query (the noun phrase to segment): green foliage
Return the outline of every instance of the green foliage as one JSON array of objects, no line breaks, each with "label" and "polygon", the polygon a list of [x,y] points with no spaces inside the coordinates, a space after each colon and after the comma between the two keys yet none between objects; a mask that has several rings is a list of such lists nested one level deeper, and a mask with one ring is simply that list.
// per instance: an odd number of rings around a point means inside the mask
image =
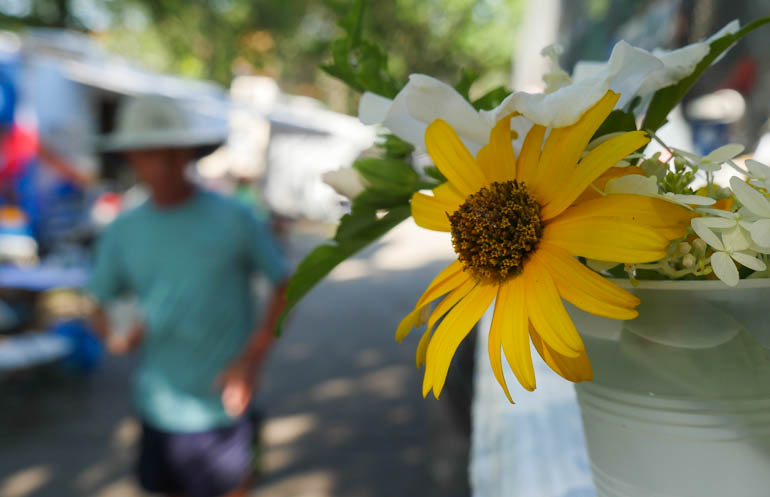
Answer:
[{"label": "green foliage", "polygon": [[[349,25],[357,16],[356,0],[92,0],[27,0],[23,2],[0,2],[0,23],[7,29],[21,29],[27,26],[53,26],[97,33],[108,49],[138,61],[151,69],[213,80],[228,86],[234,74],[260,74],[277,78],[286,92],[321,98],[336,110],[351,112],[356,104],[351,91],[331,82],[318,68],[334,51],[341,53],[345,47],[330,47],[346,28],[337,26],[337,19],[345,17]],[[449,81],[465,67],[487,76],[485,85],[508,79],[511,55],[525,2],[520,0],[394,0],[386,2],[366,1],[367,13],[352,40],[364,38],[359,34],[366,32],[366,42],[357,46],[361,60],[354,60],[351,66],[357,79],[379,84],[370,77],[382,64],[377,53],[380,46],[386,53],[390,72],[399,83],[410,73],[421,72]],[[384,96],[398,89],[385,81],[380,91]],[[344,72],[345,64],[337,65],[333,57],[329,64]],[[11,7],[27,3],[29,7]]]},{"label": "green foliage", "polygon": [[343,217],[333,240],[314,249],[300,264],[290,282],[287,292],[288,305],[281,318],[275,334],[280,333],[288,313],[304,296],[339,264],[379,238],[401,222],[410,216],[410,210],[408,205],[403,205],[393,208],[383,216],[378,216],[377,210],[369,207],[361,207],[354,201],[354,207],[350,214]]},{"label": "green foliage", "polygon": [[424,169],[425,174],[431,178],[436,179],[439,183],[443,183],[447,181],[446,177],[444,176],[436,166],[429,166]]},{"label": "green foliage", "polygon": [[350,87],[360,92],[369,91],[393,99],[404,83],[399,81],[389,73],[387,55],[375,44],[365,40],[361,37],[365,7],[365,0],[357,0],[354,6],[346,16],[341,19],[339,25],[346,35],[334,41],[331,46],[332,54],[332,63],[320,66],[322,70],[346,83]]},{"label": "green foliage", "polygon": [[669,113],[682,99],[690,88],[717,59],[722,54],[744,36],[763,25],[770,23],[770,16],[755,21],[747,25],[735,33],[726,35],[710,43],[710,50],[707,56],[702,59],[692,74],[675,84],[659,90],[654,94],[647,111],[641,128],[655,131],[665,124]]},{"label": "green foliage", "polygon": [[470,89],[474,82],[476,82],[479,76],[477,72],[473,70],[469,69],[464,69],[461,74],[460,80],[455,86],[455,90],[467,100],[470,101]]},{"label": "green foliage", "polygon": [[378,145],[384,152],[386,157],[395,159],[408,160],[414,150],[414,146],[392,134],[386,134],[381,136],[381,140]]},{"label": "green foliage", "polygon": [[636,130],[636,125],[635,118],[632,112],[627,112],[619,109],[612,111],[601,125],[591,139],[595,139],[610,133],[632,131]]},{"label": "green foliage", "polygon": [[[351,212],[343,217],[333,239],[313,250],[300,264],[292,278],[287,293],[288,304],[287,313],[306,294],[338,265],[378,239],[411,215],[409,201],[415,191],[436,187],[439,182],[429,182],[419,177],[410,164],[400,159],[389,157],[386,149],[385,158],[366,158],[356,161],[353,166],[368,184],[367,188],[354,199]],[[396,143],[400,154],[403,144],[391,140],[390,144]]]},{"label": "green foliage", "polygon": [[504,87],[500,86],[489,91],[477,99],[471,102],[474,107],[478,110],[489,110],[494,108],[500,104],[507,97],[513,92]]},{"label": "green foliage", "polygon": [[361,175],[368,185],[367,189],[356,197],[354,205],[363,206],[375,209],[387,209],[407,205],[413,193],[422,188],[422,183],[410,164],[399,160],[387,158],[382,159],[372,158],[367,158],[355,162],[353,166]]},{"label": "green foliage", "polygon": [[695,180],[695,173],[691,170],[686,170],[682,171],[668,171],[660,183],[663,193],[671,192],[669,193],[689,195],[694,194],[693,190],[688,186]]}]

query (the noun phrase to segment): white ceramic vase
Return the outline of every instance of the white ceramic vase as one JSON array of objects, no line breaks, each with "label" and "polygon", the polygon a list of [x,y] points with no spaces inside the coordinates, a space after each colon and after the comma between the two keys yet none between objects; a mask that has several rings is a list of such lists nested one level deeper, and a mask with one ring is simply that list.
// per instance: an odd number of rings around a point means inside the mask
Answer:
[{"label": "white ceramic vase", "polygon": [[595,317],[573,308],[571,314],[583,336],[595,373],[595,381],[576,385],[593,477],[599,497],[770,497],[770,279],[742,280],[737,288],[729,288],[719,281],[647,281],[634,288],[627,282],[618,282],[643,300],[636,320],[621,322]]}]

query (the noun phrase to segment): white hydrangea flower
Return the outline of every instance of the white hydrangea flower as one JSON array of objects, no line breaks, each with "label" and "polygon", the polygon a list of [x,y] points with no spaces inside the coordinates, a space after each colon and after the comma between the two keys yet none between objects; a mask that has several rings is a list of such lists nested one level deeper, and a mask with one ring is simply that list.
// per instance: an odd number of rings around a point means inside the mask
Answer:
[{"label": "white hydrangea flower", "polygon": [[738,177],[733,177],[730,181],[731,187],[736,197],[743,206],[740,212],[745,221],[741,222],[741,226],[749,232],[754,243],[763,248],[770,248],[770,201],[758,191],[750,186]]},{"label": "white hydrangea flower", "polygon": [[755,271],[764,271],[767,267],[764,262],[754,256],[756,252],[751,250],[752,244],[739,225],[734,228],[721,234],[721,237],[709,228],[702,218],[696,218],[691,221],[691,225],[696,234],[705,242],[715,250],[710,259],[711,265],[715,275],[726,284],[730,286],[737,286],[739,279],[739,273],[735,261]]},{"label": "white hydrangea flower", "polygon": [[749,159],[745,163],[748,170],[747,176],[750,178],[750,184],[757,187],[770,191],[770,167],[758,161]]},{"label": "white hydrangea flower", "polygon": [[671,149],[675,152],[675,154],[684,158],[702,170],[713,173],[718,171],[722,168],[723,164],[740,155],[744,150],[744,145],[732,143],[720,147],[712,151],[705,156],[701,157],[695,154],[675,148]]},{"label": "white hydrangea flower", "polygon": [[687,208],[693,205],[704,206],[712,205],[716,202],[713,198],[697,195],[691,195],[675,194],[668,192],[661,194],[659,192],[657,176],[650,176],[636,175],[634,174],[615,178],[607,182],[604,192],[610,194],[635,194],[660,198]]}]

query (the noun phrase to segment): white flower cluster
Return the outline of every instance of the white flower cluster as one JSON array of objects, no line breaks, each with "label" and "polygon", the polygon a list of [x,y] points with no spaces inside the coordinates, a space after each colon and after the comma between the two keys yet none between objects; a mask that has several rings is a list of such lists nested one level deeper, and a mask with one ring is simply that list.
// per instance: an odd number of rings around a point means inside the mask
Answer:
[{"label": "white flower cluster", "polygon": [[[767,266],[764,260],[770,252],[770,202],[761,191],[735,176],[729,181],[732,191],[741,207],[736,211],[702,208],[697,210],[707,216],[694,218],[691,223],[694,232],[714,250],[710,258],[711,267],[718,278],[730,286],[736,286],[739,280],[739,274],[736,262],[755,271],[765,271]],[[770,173],[770,168],[753,160],[752,168],[758,172]],[[752,184],[764,184],[760,178],[750,178]]]}]

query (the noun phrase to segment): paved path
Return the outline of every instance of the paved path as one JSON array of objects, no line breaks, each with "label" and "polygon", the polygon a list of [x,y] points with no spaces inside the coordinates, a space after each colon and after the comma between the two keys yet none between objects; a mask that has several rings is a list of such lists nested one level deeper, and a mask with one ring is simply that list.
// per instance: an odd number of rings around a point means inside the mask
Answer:
[{"label": "paved path", "polygon": [[[330,278],[313,291],[299,309],[273,353],[265,375],[261,401],[266,406],[264,476],[253,497],[348,497],[434,496],[450,497],[468,495],[464,482],[466,443],[445,403],[421,399],[420,390],[421,373],[414,368],[413,356],[418,335],[398,345],[392,339],[395,326],[430,280],[453,255],[446,239],[405,223],[374,247],[338,268]],[[111,359],[102,372],[87,382],[56,379],[22,379],[0,393],[0,497],[131,497],[140,495],[130,476],[132,457],[138,431],[128,405],[128,378],[131,364],[129,359]],[[317,235],[300,233],[293,236],[292,253],[296,259],[319,239]],[[34,391],[24,391],[30,385],[37,385]]]}]

